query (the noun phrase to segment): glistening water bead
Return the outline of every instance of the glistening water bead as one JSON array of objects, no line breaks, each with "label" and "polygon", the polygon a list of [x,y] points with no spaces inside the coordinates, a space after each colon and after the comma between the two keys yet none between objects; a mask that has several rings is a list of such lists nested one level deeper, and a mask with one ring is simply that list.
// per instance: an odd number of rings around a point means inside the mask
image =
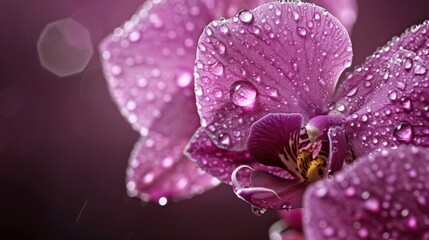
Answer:
[{"label": "glistening water bead", "polygon": [[248,106],[254,103],[256,99],[257,95],[257,91],[255,87],[250,83],[246,81],[237,81],[231,86],[230,93],[232,101],[235,105],[242,107]]},{"label": "glistening water bead", "polygon": [[408,143],[409,143],[412,141],[413,137],[413,129],[412,125],[408,122],[404,121],[399,123],[395,126],[393,134],[396,139],[401,142]]}]

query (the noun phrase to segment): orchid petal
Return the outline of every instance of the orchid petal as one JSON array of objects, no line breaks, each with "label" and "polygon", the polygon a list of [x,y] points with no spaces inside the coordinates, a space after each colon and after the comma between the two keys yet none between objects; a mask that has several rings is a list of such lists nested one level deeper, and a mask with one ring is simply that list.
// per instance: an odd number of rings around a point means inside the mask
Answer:
[{"label": "orchid petal", "polygon": [[194,195],[202,193],[218,185],[219,181],[195,167],[193,163],[183,155],[182,151],[186,143],[185,139],[178,141],[173,141],[169,138],[157,133],[151,132],[148,137],[142,137],[135,145],[132,154],[127,172],[127,188],[130,196],[138,196],[144,201],[157,201],[162,198],[170,199],[174,200],[188,198]]},{"label": "orchid petal", "polygon": [[[232,173],[232,184],[234,192],[238,197],[254,206],[265,209],[292,209],[302,207],[302,197],[308,183],[300,179],[284,179],[271,174],[265,171],[255,170],[247,166],[240,166]],[[244,175],[240,175],[243,169],[247,170]]]},{"label": "orchid petal", "polygon": [[389,147],[394,147],[400,144],[411,144],[425,146],[429,146],[429,129],[427,123],[429,116],[429,93],[427,89],[429,85],[429,77],[428,66],[424,64],[423,60],[413,52],[406,50],[400,50],[393,56],[384,69],[386,78],[379,82],[379,86],[372,91],[370,95],[367,95],[365,101],[360,101],[360,108],[345,119],[344,126],[348,135],[348,141],[352,144],[355,156],[361,156],[374,150]]},{"label": "orchid petal", "polygon": [[350,154],[346,140],[345,131],[342,127],[331,127],[328,132],[329,140],[329,158],[327,166],[328,171],[325,171],[325,175],[328,174],[332,174],[339,170],[343,167],[344,162],[349,163],[353,160],[352,155]]},{"label": "orchid petal", "polygon": [[[182,0],[178,1],[168,0],[166,1],[147,1],[139,11],[121,28],[116,29],[114,33],[106,38],[100,45],[104,72],[107,79],[111,94],[124,116],[142,136],[147,135],[149,130],[163,131],[172,134],[182,134],[182,130],[193,132],[198,126],[195,111],[195,102],[193,90],[193,75],[192,71],[195,58],[195,50],[197,41],[201,31],[211,18],[206,6],[199,1]],[[188,133],[189,138],[193,133]]]},{"label": "orchid petal", "polygon": [[353,167],[347,168],[335,175],[333,179],[325,179],[310,186],[304,196],[304,225],[305,235],[310,239],[340,239],[344,238],[353,239],[426,239],[429,235],[428,229],[429,219],[429,209],[428,205],[429,193],[429,153],[427,149],[409,146],[401,146],[395,150],[388,150],[358,159]]},{"label": "orchid petal", "polygon": [[346,66],[350,65],[352,56],[350,39],[344,27],[331,15],[325,10],[312,4],[284,2],[271,2],[250,11],[241,11],[232,19],[212,22],[201,35],[197,52],[195,87],[201,122],[214,143],[221,148],[232,150],[244,150],[250,127],[255,121],[270,112],[302,113],[305,119],[328,112],[327,106],[332,95],[339,76]]},{"label": "orchid petal", "polygon": [[231,184],[231,175],[235,169],[242,165],[247,165],[254,169],[266,171],[283,178],[293,178],[287,172],[280,168],[265,166],[259,163],[246,151],[242,151],[238,152],[234,151],[227,151],[219,148],[213,144],[203,128],[199,128],[196,132],[185,149],[185,152],[190,159],[194,161],[196,165],[211,175],[228,184]]},{"label": "orchid petal", "polygon": [[259,162],[265,165],[274,166],[286,169],[289,173],[298,178],[302,178],[297,168],[297,158],[301,145],[311,143],[308,137],[305,139],[301,139],[301,130],[304,130],[302,126],[303,122],[303,117],[299,114],[268,114],[268,115],[260,119],[251,126],[250,132],[247,144],[247,148],[250,154]]},{"label": "orchid petal", "polygon": [[355,68],[353,72],[346,75],[346,79],[340,84],[339,88],[334,100],[337,104],[336,106],[337,110],[346,115],[351,115],[360,109],[362,105],[367,104],[369,99],[375,90],[387,84],[384,78],[388,76],[385,70],[386,64],[399,50],[403,49],[415,52],[422,60],[427,65],[429,65],[429,21],[427,21],[422,24],[415,26],[409,29],[399,37],[395,37],[383,47],[378,49],[373,55],[367,58],[365,62]]},{"label": "orchid petal", "polygon": [[330,0],[312,0],[312,2],[318,5],[327,9],[333,15],[338,18],[338,19],[347,30],[350,34],[355,23],[357,19],[358,12],[358,8],[356,0],[338,0],[334,1]]}]

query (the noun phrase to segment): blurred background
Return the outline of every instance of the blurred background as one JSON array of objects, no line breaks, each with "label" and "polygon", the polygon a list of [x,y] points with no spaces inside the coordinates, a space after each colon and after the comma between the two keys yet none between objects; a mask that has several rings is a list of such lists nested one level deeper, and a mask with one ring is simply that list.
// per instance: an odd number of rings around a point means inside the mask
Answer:
[{"label": "blurred background", "polygon": [[[268,227],[277,220],[276,212],[268,212],[259,218],[251,213],[249,205],[236,198],[229,186],[221,186],[193,199],[177,203],[169,202],[165,207],[154,204],[144,204],[138,199],[129,198],[126,194],[125,183],[125,171],[130,153],[138,135],[123,118],[110,98],[101,69],[97,46],[101,39],[129,18],[144,1],[140,0],[1,0],[0,5],[1,52],[0,105],[0,181],[1,192],[0,203],[0,239],[230,239],[268,239]],[[353,30],[354,65],[360,62],[377,48],[412,25],[420,23],[429,18],[429,5],[427,1],[380,0],[376,1],[359,1],[358,21]],[[65,18],[72,18],[88,30],[93,45],[85,41],[77,42],[89,48],[81,57],[88,56],[88,63],[85,69],[76,74],[65,77],[58,77],[41,66],[37,49],[37,41],[46,25]],[[90,47],[95,50],[91,56]]]}]

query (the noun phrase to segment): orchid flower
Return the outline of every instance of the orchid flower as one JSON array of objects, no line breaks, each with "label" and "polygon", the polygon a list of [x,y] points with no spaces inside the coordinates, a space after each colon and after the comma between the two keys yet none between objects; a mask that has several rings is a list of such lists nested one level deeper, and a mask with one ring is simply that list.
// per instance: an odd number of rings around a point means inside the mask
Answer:
[{"label": "orchid flower", "polygon": [[[196,111],[193,79],[192,75],[198,38],[206,25],[215,18],[231,16],[242,8],[252,8],[265,1],[259,0],[206,0],[202,1],[190,0],[152,0],[147,2],[122,27],[117,29],[100,44],[101,59],[112,97],[117,104],[122,114],[141,136],[135,145],[130,158],[127,173],[127,187],[129,195],[139,197],[145,201],[158,201],[163,206],[169,198],[178,199],[187,198],[216,186],[218,181],[209,175],[205,174],[182,154],[185,145],[199,126],[198,116]],[[354,22],[356,5],[354,0],[343,0],[340,7],[330,1],[316,0],[340,15],[344,15],[344,21],[350,28]],[[343,12],[352,12],[351,17],[347,17]]]},{"label": "orchid flower", "polygon": [[[351,65],[352,57],[351,41],[344,27],[329,12],[312,4],[280,1],[265,4],[253,10],[240,12],[231,19],[215,21],[208,25],[200,38],[195,70],[195,89],[201,125],[187,147],[187,153],[202,169],[232,186],[238,196],[252,205],[255,212],[260,214],[266,209],[289,209],[302,207],[304,193],[309,185],[319,186],[318,181],[338,172],[357,158],[373,159],[367,155],[386,149],[394,149],[403,143],[429,147],[429,102],[427,65],[429,56],[428,23],[413,27],[381,48],[342,80],[338,81],[343,70]],[[396,175],[390,168],[380,168],[381,174]],[[311,200],[309,196],[304,205],[311,206]],[[357,172],[365,172],[356,167]],[[404,152],[412,151],[401,148]]]},{"label": "orchid flower", "polygon": [[117,29],[100,44],[100,49],[104,71],[112,97],[120,109],[122,114],[141,136],[135,145],[130,158],[127,173],[127,187],[129,196],[138,196],[144,201],[158,201],[163,206],[168,199],[184,199],[212,188],[220,182],[195,167],[193,163],[183,155],[183,149],[199,124],[195,106],[192,71],[195,59],[196,44],[203,28],[212,20],[221,16],[227,16],[243,7],[255,7],[260,1],[247,1],[243,0],[223,1],[168,0],[168,1],[151,0],[146,2],[122,27]]},{"label": "orchid flower", "polygon": [[270,239],[277,239],[410,239],[429,239],[429,212],[428,205],[429,194],[428,190],[429,152],[427,148],[408,146],[401,146],[397,149],[383,151],[372,155],[368,155],[356,160],[356,164],[334,175],[333,179],[325,179],[314,184],[305,192],[303,217],[300,209],[296,209],[289,212],[281,211],[287,225],[278,222],[270,228]]}]

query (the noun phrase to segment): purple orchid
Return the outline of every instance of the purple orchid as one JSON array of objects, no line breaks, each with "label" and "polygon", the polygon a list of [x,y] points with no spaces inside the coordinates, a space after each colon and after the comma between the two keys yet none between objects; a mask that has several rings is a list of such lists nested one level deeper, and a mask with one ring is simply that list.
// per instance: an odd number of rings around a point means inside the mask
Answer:
[{"label": "purple orchid", "polygon": [[[206,0],[202,1],[188,0],[152,0],[147,2],[122,27],[117,29],[100,44],[103,66],[111,94],[124,116],[141,136],[133,149],[127,172],[127,188],[130,196],[137,196],[146,201],[158,201],[162,205],[166,203],[167,198],[182,199],[207,190],[218,184],[217,179],[205,174],[182,154],[185,145],[199,126],[198,116],[195,107],[195,97],[193,89],[193,70],[198,39],[204,27],[215,18],[231,16],[244,7],[252,8],[266,1],[259,0]],[[344,22],[350,29],[353,24],[356,8],[355,0],[343,0],[339,7],[331,1],[317,0],[339,15],[344,15],[344,12],[352,12],[351,17],[344,16]]]},{"label": "purple orchid", "polygon": [[183,149],[199,125],[198,117],[195,107],[195,97],[193,89],[193,69],[197,42],[202,30],[211,20],[223,16],[229,16],[243,7],[255,7],[263,1],[255,0],[214,1],[210,0],[199,1],[192,0],[152,0],[146,2],[122,27],[117,29],[100,44],[100,49],[104,71],[111,94],[120,109],[122,114],[141,136],[135,145],[130,158],[127,173],[127,188],[130,196],[138,196],[144,201],[158,201],[163,206],[169,198],[178,199],[188,198],[216,186],[220,182],[199,169],[183,155]]},{"label": "purple orchid", "polygon": [[[380,207],[385,196],[389,196],[392,205],[393,194],[398,200],[396,206],[389,207],[407,210],[407,215],[412,211],[419,235],[429,226],[428,208],[414,206],[412,193],[426,198],[429,187],[425,181],[428,172],[426,150],[422,148],[397,147],[408,144],[429,147],[429,80],[427,68],[429,52],[429,23],[415,26],[377,51],[343,80],[338,81],[343,70],[351,65],[352,55],[351,42],[345,28],[326,10],[311,4],[280,1],[265,4],[251,11],[241,11],[231,19],[215,21],[208,25],[200,38],[195,70],[195,89],[201,125],[186,149],[188,154],[202,169],[232,186],[237,195],[254,206],[254,210],[260,213],[267,209],[290,209],[304,206],[308,233],[313,236],[322,229],[328,232],[325,236],[346,237],[353,227],[356,231],[365,225],[367,231],[373,231],[376,220],[372,221],[367,213],[353,211],[363,209],[370,194],[380,201]],[[392,224],[392,219],[398,215],[397,209],[394,214],[386,212],[378,217],[387,219],[373,232],[367,232],[367,236],[385,236],[384,231],[397,230],[395,238],[411,231]],[[404,175],[402,168],[407,163],[422,184],[410,184],[411,179]],[[344,185],[353,185],[357,194],[353,205],[346,200],[349,193]],[[330,224],[328,218],[338,217],[343,209],[348,213],[340,217],[346,221]],[[339,171],[353,162],[357,157],[359,162],[354,167]],[[336,231],[345,224],[349,224],[345,230]],[[353,226],[353,220],[360,221],[360,225]],[[401,191],[409,194],[405,197],[399,196]],[[337,173],[332,181],[327,176]],[[325,206],[328,211],[320,211]],[[321,226],[318,220],[326,223]]]}]

